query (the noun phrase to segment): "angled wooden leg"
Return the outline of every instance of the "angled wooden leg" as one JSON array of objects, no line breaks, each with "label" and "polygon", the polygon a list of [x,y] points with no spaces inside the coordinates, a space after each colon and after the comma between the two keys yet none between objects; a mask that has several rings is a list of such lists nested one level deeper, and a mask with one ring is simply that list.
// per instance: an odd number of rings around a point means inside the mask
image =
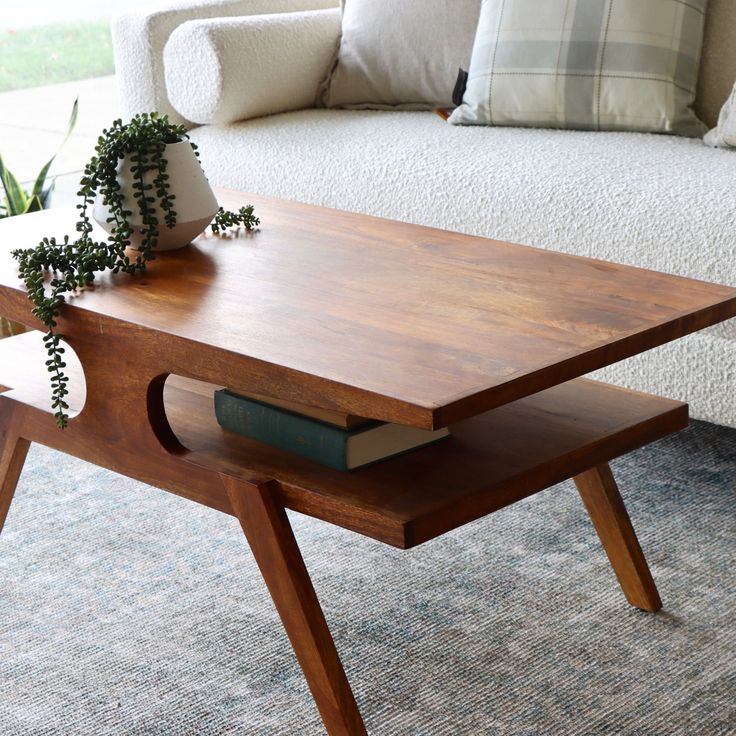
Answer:
[{"label": "angled wooden leg", "polygon": [[230,500],[264,578],[310,688],[329,736],[365,736],[366,732],[363,722],[285,511],[277,501],[269,484],[246,483],[226,476],[222,476]]},{"label": "angled wooden leg", "polygon": [[645,558],[638,541],[609,465],[605,462],[575,477],[575,483],[629,604],[650,612],[660,610],[662,603]]},{"label": "angled wooden leg", "polygon": [[23,467],[30,443],[26,440],[15,435],[12,418],[12,409],[6,405],[0,413],[0,532],[1,532]]}]

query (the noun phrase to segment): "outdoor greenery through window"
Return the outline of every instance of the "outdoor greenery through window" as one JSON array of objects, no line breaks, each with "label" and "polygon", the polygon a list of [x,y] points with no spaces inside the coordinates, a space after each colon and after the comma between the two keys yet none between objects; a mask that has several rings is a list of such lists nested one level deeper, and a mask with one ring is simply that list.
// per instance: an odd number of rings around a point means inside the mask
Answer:
[{"label": "outdoor greenery through window", "polygon": [[4,28],[0,37],[0,92],[110,75],[114,72],[110,24],[107,19],[93,21],[60,23],[35,27]]},{"label": "outdoor greenery through window", "polygon": [[2,0],[0,6],[0,93],[9,91],[108,76],[114,74],[110,21],[117,14],[160,4],[161,0],[36,0],[32,3],[14,2]]}]

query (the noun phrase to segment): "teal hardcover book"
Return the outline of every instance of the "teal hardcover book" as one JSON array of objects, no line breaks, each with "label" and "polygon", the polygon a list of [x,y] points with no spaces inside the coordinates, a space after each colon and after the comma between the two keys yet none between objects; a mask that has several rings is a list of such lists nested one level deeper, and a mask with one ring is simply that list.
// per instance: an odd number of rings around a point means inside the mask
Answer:
[{"label": "teal hardcover book", "polygon": [[224,390],[215,392],[215,412],[218,423],[224,428],[242,435],[277,447],[338,470],[352,470],[433,442],[449,435],[448,429],[432,431],[413,428],[384,422],[372,421],[353,429],[346,429]]}]

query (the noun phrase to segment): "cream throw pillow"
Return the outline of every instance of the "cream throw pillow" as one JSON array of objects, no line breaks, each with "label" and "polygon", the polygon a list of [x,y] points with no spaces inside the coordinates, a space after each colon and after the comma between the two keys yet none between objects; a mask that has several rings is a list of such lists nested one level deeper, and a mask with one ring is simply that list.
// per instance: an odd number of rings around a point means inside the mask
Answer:
[{"label": "cream throw pillow", "polygon": [[693,112],[707,0],[483,0],[463,104],[449,117],[452,124],[512,125],[593,130],[621,130],[701,135],[705,129]]},{"label": "cream throw pillow", "polygon": [[709,145],[715,147],[727,147],[736,148],[736,85],[734,85],[733,91],[722,107],[716,127],[709,131],[704,138],[704,142]]},{"label": "cream throw pillow", "polygon": [[327,107],[426,109],[452,106],[452,93],[460,66],[467,69],[480,9],[480,0],[343,0],[342,36],[336,64],[327,83],[323,101]]},{"label": "cream throw pillow", "polygon": [[200,124],[227,124],[246,119],[314,106],[327,66],[332,62],[340,31],[340,11],[336,8],[320,10],[193,20],[184,23],[174,30],[165,46],[163,55],[168,98],[175,110],[188,120]]}]

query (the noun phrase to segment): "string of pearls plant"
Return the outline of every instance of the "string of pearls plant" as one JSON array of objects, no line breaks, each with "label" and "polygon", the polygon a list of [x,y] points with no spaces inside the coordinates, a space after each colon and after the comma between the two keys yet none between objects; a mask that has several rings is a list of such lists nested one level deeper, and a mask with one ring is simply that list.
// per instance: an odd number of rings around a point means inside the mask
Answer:
[{"label": "string of pearls plant", "polygon": [[[107,270],[135,275],[145,271],[147,263],[155,259],[161,224],[157,215],[156,203],[164,216],[164,225],[172,229],[177,221],[174,195],[171,191],[165,153],[166,145],[189,140],[185,127],[171,123],[167,117],[153,113],[137,115],[127,125],[117,119],[99,138],[94,155],[85,168],[80,184],[76,239],[65,236],[60,243],[53,237],[43,239],[37,247],[12,251],[19,264],[19,274],[27,289],[29,299],[34,305],[33,314],[47,327],[43,339],[48,356],[46,366],[50,376],[53,410],[57,425],[62,429],[68,424],[68,378],[65,374],[63,336],[56,331],[58,315],[69,295],[92,283],[96,274]],[[142,220],[138,251],[128,256],[133,230],[129,220],[134,213],[125,207],[125,198],[118,180],[118,165],[126,158],[131,162],[133,197]],[[256,228],[260,223],[250,204],[235,212],[219,210],[211,224],[212,232],[219,233],[231,227]],[[90,212],[98,194],[110,212],[111,233],[106,240],[94,241]],[[197,156],[196,145],[189,142]]]}]

